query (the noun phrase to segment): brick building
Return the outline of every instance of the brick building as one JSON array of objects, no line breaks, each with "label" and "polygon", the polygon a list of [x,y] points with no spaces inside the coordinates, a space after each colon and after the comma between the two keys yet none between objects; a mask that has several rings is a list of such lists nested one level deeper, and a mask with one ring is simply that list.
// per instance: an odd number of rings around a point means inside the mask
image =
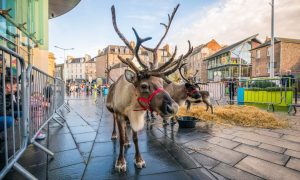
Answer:
[{"label": "brick building", "polygon": [[188,57],[187,62],[188,62],[186,70],[187,68],[192,75],[194,75],[198,70],[198,72],[195,78],[200,81],[207,80],[207,76],[206,61],[203,61],[204,59],[218,51],[223,47],[213,39],[212,40],[205,44],[202,44],[194,48],[194,49],[190,56]]},{"label": "brick building", "polygon": [[[274,75],[277,76],[287,75],[292,74],[299,77],[300,73],[300,40],[296,39],[292,39],[276,37],[274,43],[275,44],[274,49]],[[266,37],[266,41],[258,47],[251,49],[252,65],[252,77],[269,77],[270,54],[271,50],[270,39]]]}]

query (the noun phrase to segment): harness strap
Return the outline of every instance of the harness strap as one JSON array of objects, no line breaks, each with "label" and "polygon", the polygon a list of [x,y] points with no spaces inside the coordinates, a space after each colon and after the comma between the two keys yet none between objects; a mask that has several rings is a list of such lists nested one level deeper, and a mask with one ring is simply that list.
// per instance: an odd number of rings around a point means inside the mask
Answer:
[{"label": "harness strap", "polygon": [[187,93],[188,96],[192,96],[193,94],[197,92],[197,90],[196,89],[192,90],[194,91],[188,92]]},{"label": "harness strap", "polygon": [[[148,98],[141,97],[137,98],[138,101],[141,107],[141,109],[137,109],[133,111],[142,111],[149,110],[151,112],[153,111],[150,106],[150,103],[154,96],[158,94],[159,92],[164,91],[163,88],[159,88],[151,94]],[[141,104],[143,103],[147,104],[145,105]]]}]

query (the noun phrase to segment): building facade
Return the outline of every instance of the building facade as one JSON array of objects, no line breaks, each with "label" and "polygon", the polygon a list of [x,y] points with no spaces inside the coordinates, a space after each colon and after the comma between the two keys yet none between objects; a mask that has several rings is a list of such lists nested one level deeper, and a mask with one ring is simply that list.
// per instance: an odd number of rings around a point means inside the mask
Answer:
[{"label": "building facade", "polygon": [[64,79],[64,64],[55,64],[55,72],[54,77],[62,80]]},{"label": "building facade", "polygon": [[[274,43],[274,76],[293,75],[299,78],[300,74],[300,39],[294,39],[282,38],[276,37]],[[258,47],[251,49],[252,65],[252,77],[269,77],[270,68],[270,56],[271,50],[270,39],[266,37],[266,41]]]},{"label": "building facade", "polygon": [[[110,77],[114,80],[116,80],[119,76],[123,74],[124,70],[128,67],[121,63],[117,56],[120,56],[124,58],[132,58],[133,56],[132,52],[130,51],[128,47],[124,46],[112,45],[110,45],[104,49],[103,50],[98,52],[98,56],[95,57],[96,61],[96,77],[98,78],[102,78],[104,83],[106,82],[107,76],[106,72],[107,67],[115,67],[111,70],[110,75]],[[165,45],[163,48],[158,50],[158,63],[164,63],[170,58],[169,45]],[[139,54],[142,60],[143,60],[147,63],[148,63],[154,60],[153,59],[152,53],[147,51],[142,48],[140,48],[140,50]],[[139,64],[134,60],[133,61],[139,68]],[[135,46],[133,42],[131,42],[132,47],[134,47]]]},{"label": "building facade", "polygon": [[206,61],[207,77],[207,81],[216,81],[232,79],[232,78],[239,79],[247,79],[251,77],[251,55],[250,50],[260,45],[262,43],[256,38],[258,34],[251,36],[238,42],[223,48],[214,54],[206,58],[204,61]]},{"label": "building facade", "polygon": [[[195,79],[198,81],[206,81],[207,79],[207,71],[205,61],[202,60],[206,59],[209,56],[220,50],[223,47],[213,39],[212,40],[205,44],[200,45],[196,47],[188,58],[187,61],[188,62],[186,70],[187,69],[189,70],[188,74],[191,75],[192,75],[196,74]],[[197,75],[196,73],[197,71]]]},{"label": "building facade", "polygon": [[60,0],[0,0],[0,15],[1,13],[0,20],[1,27],[0,30],[0,45],[10,49],[14,51],[24,58],[25,62],[31,64],[45,72],[48,72],[48,59],[49,55],[48,48],[48,20],[50,14],[53,14],[52,18],[66,13],[78,4],[81,0],[74,0],[66,2],[62,2],[62,4]]},{"label": "building facade", "polygon": [[55,59],[56,59],[53,53],[49,52],[48,59],[48,71],[47,71],[50,76],[54,76],[55,72]]},{"label": "building facade", "polygon": [[86,61],[85,64],[85,79],[89,81],[90,82],[91,82],[96,79],[96,59],[94,58],[91,59]]},{"label": "building facade", "polygon": [[67,82],[72,81],[77,81],[81,82],[81,81],[85,80],[85,69],[86,71],[85,64],[85,57],[76,58],[70,57],[69,56],[66,63],[66,67],[65,65],[64,69],[66,72],[66,80]]}]

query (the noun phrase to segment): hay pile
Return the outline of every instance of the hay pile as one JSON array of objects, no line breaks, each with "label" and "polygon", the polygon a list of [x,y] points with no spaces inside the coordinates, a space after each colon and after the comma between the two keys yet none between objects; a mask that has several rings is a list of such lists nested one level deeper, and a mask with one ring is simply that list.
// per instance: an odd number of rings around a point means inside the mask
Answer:
[{"label": "hay pile", "polygon": [[201,106],[192,106],[190,110],[187,112],[185,107],[180,107],[177,116],[192,116],[206,122],[213,122],[219,124],[227,124],[248,127],[271,128],[271,129],[278,128],[287,128],[288,124],[287,120],[277,117],[272,113],[267,112],[259,109],[259,108],[251,106],[244,106],[228,105],[221,107],[215,107],[214,114],[211,114],[210,111],[206,112],[205,107]]}]

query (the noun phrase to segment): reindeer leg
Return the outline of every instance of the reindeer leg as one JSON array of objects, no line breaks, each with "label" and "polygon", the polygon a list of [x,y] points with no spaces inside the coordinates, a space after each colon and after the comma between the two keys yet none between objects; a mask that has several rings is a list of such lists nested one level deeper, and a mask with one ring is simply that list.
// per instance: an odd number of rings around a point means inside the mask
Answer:
[{"label": "reindeer leg", "polygon": [[191,106],[191,102],[188,100],[186,100],[187,110],[188,111],[189,111]]},{"label": "reindeer leg", "polygon": [[124,129],[125,131],[125,141],[124,146],[128,148],[129,146],[130,148],[130,144],[131,146],[128,136],[128,132],[126,124]]},{"label": "reindeer leg", "polygon": [[135,147],[136,152],[134,162],[137,168],[142,169],[140,168],[146,167],[145,161],[143,160],[139,151],[138,141],[137,132],[133,131],[132,130],[133,135],[133,139]]},{"label": "reindeer leg", "polygon": [[171,117],[171,124],[170,122],[171,126],[173,126],[177,123],[176,122],[174,117]]},{"label": "reindeer leg", "polygon": [[154,124],[154,122],[156,119],[156,118],[153,112],[151,112],[151,124]]},{"label": "reindeer leg", "polygon": [[118,159],[115,165],[115,170],[119,172],[125,172],[126,170],[126,161],[124,157],[124,152],[125,136],[125,119],[122,115],[118,114],[117,115],[117,122],[119,131],[120,141],[120,150]]},{"label": "reindeer leg", "polygon": [[113,125],[113,130],[111,139],[113,140],[117,139],[116,126],[116,122],[117,124],[116,120],[117,122],[116,115],[117,114],[113,113],[114,124]]},{"label": "reindeer leg", "polygon": [[165,126],[169,125],[168,120],[169,119],[163,118],[163,126]]}]

